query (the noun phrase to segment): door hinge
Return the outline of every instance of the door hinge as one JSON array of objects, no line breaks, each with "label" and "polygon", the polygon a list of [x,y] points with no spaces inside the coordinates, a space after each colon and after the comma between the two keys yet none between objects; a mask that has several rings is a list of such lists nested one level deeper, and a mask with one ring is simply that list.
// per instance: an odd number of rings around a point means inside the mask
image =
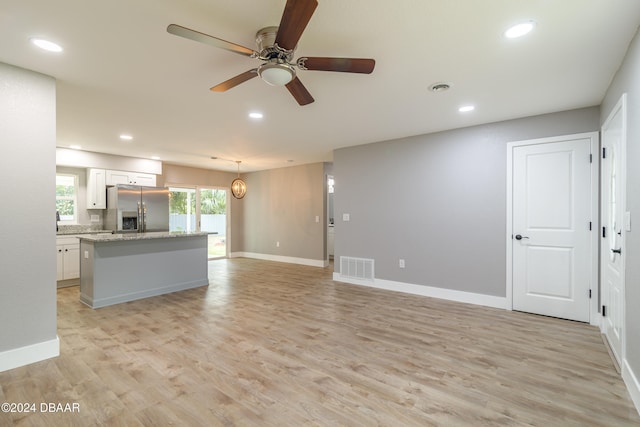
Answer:
[{"label": "door hinge", "polygon": [[606,307],[604,304],[602,307],[602,316],[605,317],[606,317]]},{"label": "door hinge", "polygon": [[592,297],[592,291],[593,290],[589,289],[589,299],[593,298]]},{"label": "door hinge", "polygon": [[602,238],[606,238],[606,227],[603,226],[602,229]]},{"label": "door hinge", "polygon": [[603,147],[602,150],[602,158],[605,159],[606,157],[606,147]]}]

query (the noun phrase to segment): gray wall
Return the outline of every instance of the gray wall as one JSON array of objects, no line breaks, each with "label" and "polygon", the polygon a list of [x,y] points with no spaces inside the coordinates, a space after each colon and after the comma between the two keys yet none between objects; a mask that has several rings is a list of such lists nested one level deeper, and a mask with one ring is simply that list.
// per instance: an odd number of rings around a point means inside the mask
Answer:
[{"label": "gray wall", "polygon": [[626,320],[626,360],[637,377],[640,373],[640,309],[640,248],[640,236],[638,227],[640,227],[640,193],[638,189],[640,182],[640,122],[640,58],[640,35],[637,33],[630,46],[624,61],[608,90],[601,106],[601,123],[603,124],[609,114],[623,93],[627,92],[627,187],[626,198],[627,210],[631,212],[633,231],[626,233],[626,269],[625,273],[626,287],[626,306],[625,310]]},{"label": "gray wall", "polygon": [[0,352],[51,341],[56,339],[56,290],[55,171],[56,117],[55,80],[50,77],[0,63],[0,131],[3,153],[0,157],[0,192],[5,202],[0,210],[0,326]]},{"label": "gray wall", "polygon": [[[326,256],[325,241],[326,217],[326,187],[323,163],[310,164],[250,173],[243,175],[247,185],[247,195],[240,201],[240,217],[234,215],[233,221],[237,223],[239,235],[238,246],[232,247],[232,252],[246,252],[277,256],[301,258],[311,260],[324,260]],[[315,216],[319,216],[319,222],[315,222]],[[275,245],[279,240],[280,246]]]},{"label": "gray wall", "polygon": [[[599,108],[593,107],[484,125],[336,150],[334,154],[335,198],[335,257],[348,256],[375,259],[375,278],[405,283],[430,286],[502,297],[506,297],[506,142],[599,130]],[[398,268],[400,258],[405,259],[406,269]],[[350,222],[343,221],[343,213],[350,213]],[[339,272],[339,263],[335,262],[335,270]]]}]

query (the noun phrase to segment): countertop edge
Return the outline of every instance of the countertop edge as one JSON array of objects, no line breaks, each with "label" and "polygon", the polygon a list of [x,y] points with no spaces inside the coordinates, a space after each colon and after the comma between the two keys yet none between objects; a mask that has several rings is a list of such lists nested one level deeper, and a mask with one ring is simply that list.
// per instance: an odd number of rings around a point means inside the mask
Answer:
[{"label": "countertop edge", "polygon": [[144,240],[161,239],[184,238],[206,236],[210,234],[206,232],[148,232],[146,233],[131,233],[117,234],[103,235],[83,236],[79,236],[80,241],[84,241],[97,243],[104,242],[135,241]]}]

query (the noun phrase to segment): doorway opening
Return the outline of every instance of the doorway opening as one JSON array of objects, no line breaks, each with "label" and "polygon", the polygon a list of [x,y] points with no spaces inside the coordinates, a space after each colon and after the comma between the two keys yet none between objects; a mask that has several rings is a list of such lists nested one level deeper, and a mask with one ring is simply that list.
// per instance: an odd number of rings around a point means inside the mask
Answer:
[{"label": "doorway opening", "polygon": [[334,257],[334,179],[333,175],[327,175],[327,251],[326,258],[330,263]]},{"label": "doorway opening", "polygon": [[195,187],[180,187],[170,186],[170,231],[182,231],[189,232],[196,231],[208,233],[208,259],[227,258],[228,250],[228,221],[229,197],[228,190],[224,188],[193,186]]}]

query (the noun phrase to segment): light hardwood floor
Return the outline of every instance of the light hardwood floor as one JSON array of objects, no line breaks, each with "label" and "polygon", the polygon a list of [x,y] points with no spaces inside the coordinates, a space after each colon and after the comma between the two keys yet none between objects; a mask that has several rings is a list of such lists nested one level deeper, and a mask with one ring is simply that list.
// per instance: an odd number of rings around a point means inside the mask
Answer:
[{"label": "light hardwood floor", "polygon": [[0,426],[79,426],[104,425],[127,426],[429,426],[639,426],[640,419],[595,327],[569,321],[439,300],[333,282],[331,270],[246,259],[210,261],[210,286],[95,310],[80,304],[78,287],[58,289],[58,331],[61,342],[61,357],[0,373],[0,402],[78,403],[80,413],[0,414]]}]

